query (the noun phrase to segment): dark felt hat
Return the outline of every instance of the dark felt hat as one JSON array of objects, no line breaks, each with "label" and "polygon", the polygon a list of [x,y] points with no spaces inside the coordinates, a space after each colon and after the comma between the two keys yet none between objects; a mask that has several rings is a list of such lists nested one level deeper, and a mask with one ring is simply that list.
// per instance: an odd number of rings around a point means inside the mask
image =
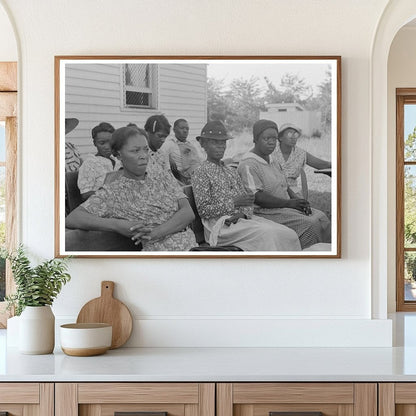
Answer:
[{"label": "dark felt hat", "polygon": [[261,120],[256,121],[253,126],[253,136],[255,140],[259,137],[262,132],[269,128],[273,128],[274,129],[278,132],[279,130],[277,125],[274,121],[263,119],[259,119]]},{"label": "dark felt hat", "polygon": [[79,123],[79,120],[76,118],[65,118],[65,134],[67,134],[76,128]]},{"label": "dark felt hat", "polygon": [[231,139],[231,136],[229,136],[224,125],[221,121],[211,121],[207,123],[206,124],[201,131],[201,135],[196,137],[197,140],[200,140],[202,138],[207,138],[217,140],[226,140]]}]

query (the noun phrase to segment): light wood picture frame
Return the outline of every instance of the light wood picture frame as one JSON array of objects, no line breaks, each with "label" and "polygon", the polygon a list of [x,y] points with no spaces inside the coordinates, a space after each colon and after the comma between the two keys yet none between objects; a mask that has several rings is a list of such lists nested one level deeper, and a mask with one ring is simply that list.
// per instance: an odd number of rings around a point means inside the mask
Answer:
[{"label": "light wood picture frame", "polygon": [[[55,256],[60,257],[70,255],[78,257],[201,258],[341,258],[341,56],[55,56]],[[175,122],[185,119],[189,127],[188,138],[178,140],[176,130],[171,129],[162,149],[154,148],[149,137],[149,162],[162,166],[175,175],[182,190],[194,211],[195,219],[180,229],[176,222],[172,229],[160,222],[140,226],[141,237],[134,241],[119,229],[114,233],[116,214],[109,214],[119,196],[115,183],[128,173],[127,165],[116,173],[110,171],[117,168],[122,156],[115,151],[113,134],[113,156],[102,157],[91,129],[105,122],[117,129],[124,127],[143,129],[150,117],[163,114],[173,128]],[[206,143],[218,143],[218,131],[208,129],[219,125],[231,139],[226,141],[226,149],[219,166],[227,171],[240,172],[247,193],[255,194],[255,201],[247,212],[235,201],[235,213],[220,214],[215,210],[215,222],[204,212],[201,216],[202,198],[207,196],[201,186],[211,189],[212,184],[203,183],[196,190],[193,174],[196,161],[204,165],[207,154]],[[255,156],[277,166],[279,171],[277,183],[281,192],[288,196],[275,202],[269,216],[268,205],[259,206],[258,192],[269,193],[268,185],[262,182],[261,174],[248,178],[238,168],[259,139],[276,144],[276,150],[282,148],[281,155]],[[229,239],[227,232],[246,222],[253,225],[253,216],[272,219],[258,243],[246,244],[246,237]],[[84,207],[106,221],[105,229],[94,220],[81,224],[73,220]],[[185,245],[165,242],[177,233],[190,231],[196,239],[192,249]],[[254,132],[252,127],[259,119],[275,123],[280,131],[279,137],[265,138],[267,123],[258,123]],[[183,162],[187,177],[182,176],[175,157],[185,157],[189,151],[196,155],[192,162]],[[88,158],[107,173],[85,173],[87,164],[79,170]],[[133,199],[154,206],[153,192],[148,190],[147,197]],[[96,174],[100,183],[93,189],[83,187]],[[281,145],[285,133],[295,139],[294,144]],[[167,140],[180,150],[169,155],[166,144]],[[234,222],[227,229],[223,219],[235,214]],[[92,194],[94,198],[74,212],[85,198]],[[295,226],[287,210],[295,213]],[[107,227],[109,215],[112,219],[112,231]],[[145,183],[151,177],[148,163]],[[147,125],[147,136],[154,134]],[[154,121],[153,128],[157,130],[159,121]],[[178,141],[187,142],[178,146]]]}]

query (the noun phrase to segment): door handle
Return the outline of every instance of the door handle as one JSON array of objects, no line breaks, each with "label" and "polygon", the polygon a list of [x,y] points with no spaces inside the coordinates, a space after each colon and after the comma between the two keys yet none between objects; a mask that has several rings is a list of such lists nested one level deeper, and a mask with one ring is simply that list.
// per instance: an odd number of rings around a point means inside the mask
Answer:
[{"label": "door handle", "polygon": [[302,412],[304,411],[287,411],[283,412],[269,412],[269,416],[323,416],[323,413],[319,411],[317,412],[313,411],[309,412],[311,411]]},{"label": "door handle", "polygon": [[[132,412],[128,411],[130,412],[116,412],[115,411],[114,416],[167,416],[167,414],[168,412],[163,411],[159,412],[143,411]],[[0,416],[2,416],[1,413]]]}]

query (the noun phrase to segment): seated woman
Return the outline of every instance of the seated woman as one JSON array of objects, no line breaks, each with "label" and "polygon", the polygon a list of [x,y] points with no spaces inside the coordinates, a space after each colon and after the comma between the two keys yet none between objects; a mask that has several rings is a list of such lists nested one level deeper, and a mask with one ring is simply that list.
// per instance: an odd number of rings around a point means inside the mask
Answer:
[{"label": "seated woman", "polygon": [[168,156],[161,151],[161,148],[169,134],[170,134],[171,126],[167,118],[163,115],[152,115],[145,122],[144,128],[147,133],[149,149],[149,164],[148,171],[170,171],[170,166]]},{"label": "seated woman", "polygon": [[295,232],[286,227],[252,215],[252,207],[254,199],[253,194],[245,191],[241,179],[235,170],[224,165],[221,160],[224,154],[229,137],[223,124],[219,121],[213,121],[207,123],[202,130],[201,134],[197,139],[207,155],[207,160],[203,162],[201,166],[196,169],[192,178],[192,184],[196,205],[204,226],[205,238],[210,245],[234,245],[245,251],[300,251],[300,244]]},{"label": "seated woman", "polygon": [[319,158],[296,146],[297,141],[301,134],[301,130],[296,126],[287,122],[281,126],[278,135],[278,143],[271,157],[277,161],[284,173],[287,179],[289,187],[300,197],[301,193],[298,184],[298,177],[300,176],[301,170],[307,165],[317,169],[326,169],[331,168],[331,162]]},{"label": "seated woman", "polygon": [[193,211],[179,186],[174,182],[166,182],[163,176],[146,173],[149,156],[149,149],[145,130],[129,127],[122,127],[114,132],[112,138],[112,152],[123,164],[123,175],[117,180],[105,185],[80,206],[70,213],[66,219],[66,227],[86,230],[113,231],[130,238],[138,244],[142,243],[144,251],[186,251],[196,245],[194,234],[188,226],[194,218]]},{"label": "seated woman", "polygon": [[121,166],[120,162],[112,155],[110,142],[115,128],[110,124],[105,122],[103,122],[92,129],[92,137],[94,146],[97,148],[97,153],[88,155],[79,170],[78,181],[78,187],[80,190],[81,196],[84,201],[90,197],[97,190],[104,184],[107,173],[119,170]]},{"label": "seated woman", "polygon": [[278,163],[270,157],[276,146],[278,138],[278,127],[273,121],[265,120],[259,120],[253,125],[254,148],[244,155],[238,167],[238,171],[243,180],[246,189],[251,189],[255,194],[255,204],[254,213],[262,217],[293,229],[297,233],[303,250],[317,243],[329,243],[331,239],[331,223],[324,213],[318,210],[311,208],[307,200],[295,197],[292,193],[293,200],[290,198],[287,180]]}]

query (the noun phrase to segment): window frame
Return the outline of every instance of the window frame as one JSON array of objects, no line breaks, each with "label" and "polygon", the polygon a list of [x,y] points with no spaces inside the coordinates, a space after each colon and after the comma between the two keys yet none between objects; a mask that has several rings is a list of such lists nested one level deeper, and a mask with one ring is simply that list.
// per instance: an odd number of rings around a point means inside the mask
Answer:
[{"label": "window frame", "polygon": [[[123,89],[122,90],[122,101],[123,109],[127,111],[136,111],[137,109],[146,110],[156,110],[158,105],[157,88],[158,68],[156,64],[147,63],[141,64],[149,66],[150,83],[150,87],[137,87],[131,86],[127,87],[126,83],[125,68],[128,63],[125,63],[121,69],[121,76]],[[139,105],[127,104],[126,95],[127,91],[138,92],[145,93],[150,95],[150,105]]]},{"label": "window frame", "polygon": [[404,281],[405,265],[404,260],[406,252],[412,252],[416,253],[416,248],[405,248],[404,243],[405,207],[404,193],[405,189],[404,182],[404,174],[405,166],[416,166],[416,160],[406,162],[404,156],[404,109],[406,104],[416,104],[416,88],[397,88],[396,91],[396,311],[400,312],[411,311],[416,311],[416,301],[405,300],[405,296],[404,292],[405,288]]},{"label": "window frame", "polygon": [[[6,145],[5,157],[6,161],[6,247],[9,250],[16,248],[17,244],[17,164],[17,62],[0,62],[0,120],[5,121],[6,133],[5,141]],[[15,284],[12,275],[9,262],[6,262],[6,295],[15,292]],[[7,325],[7,319],[10,314],[5,311],[6,303],[7,302],[0,302],[0,327],[4,329]]]}]

